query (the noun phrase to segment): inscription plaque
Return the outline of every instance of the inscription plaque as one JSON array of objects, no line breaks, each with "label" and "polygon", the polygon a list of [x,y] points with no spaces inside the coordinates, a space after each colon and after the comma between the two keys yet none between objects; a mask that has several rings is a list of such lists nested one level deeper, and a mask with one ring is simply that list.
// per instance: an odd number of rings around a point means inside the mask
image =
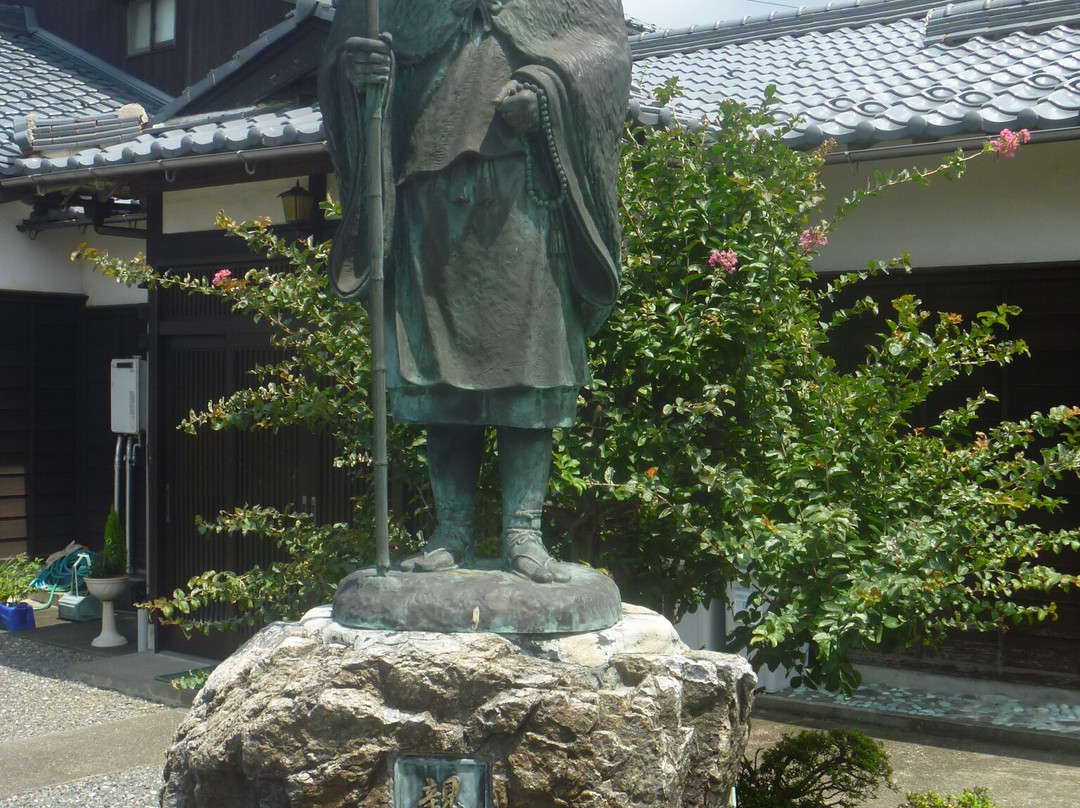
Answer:
[{"label": "inscription plaque", "polygon": [[395,758],[393,764],[393,808],[492,808],[491,769],[489,762],[480,760],[402,755]]}]

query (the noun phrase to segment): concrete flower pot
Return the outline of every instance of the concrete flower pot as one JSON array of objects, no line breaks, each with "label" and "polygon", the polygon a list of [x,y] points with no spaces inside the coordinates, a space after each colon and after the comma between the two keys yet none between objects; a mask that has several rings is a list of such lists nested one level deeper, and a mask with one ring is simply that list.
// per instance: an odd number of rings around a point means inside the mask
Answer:
[{"label": "concrete flower pot", "polygon": [[102,631],[91,643],[95,647],[115,647],[123,645],[129,641],[118,632],[116,625],[114,601],[127,593],[129,586],[129,576],[125,575],[109,578],[96,578],[88,577],[83,579],[89,594],[102,603]]}]

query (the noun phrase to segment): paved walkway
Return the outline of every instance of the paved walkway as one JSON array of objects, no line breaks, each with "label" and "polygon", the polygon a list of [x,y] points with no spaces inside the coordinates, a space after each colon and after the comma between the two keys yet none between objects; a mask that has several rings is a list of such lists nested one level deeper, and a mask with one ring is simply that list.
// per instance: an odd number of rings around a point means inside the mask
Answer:
[{"label": "paved walkway", "polygon": [[178,709],[162,709],[149,711],[127,718],[0,744],[0,758],[3,762],[3,776],[0,780],[0,801],[101,775],[116,775],[148,767],[162,768],[166,749],[186,711]]}]

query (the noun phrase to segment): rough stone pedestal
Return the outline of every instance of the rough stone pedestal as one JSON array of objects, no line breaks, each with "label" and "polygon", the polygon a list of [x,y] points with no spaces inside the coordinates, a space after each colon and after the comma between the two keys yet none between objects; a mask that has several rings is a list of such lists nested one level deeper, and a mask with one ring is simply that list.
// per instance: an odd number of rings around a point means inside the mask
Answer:
[{"label": "rough stone pedestal", "polygon": [[168,754],[161,805],[171,808],[267,808],[313,806],[324,808],[418,808],[393,805],[391,753],[490,760],[494,808],[695,808],[726,806],[746,742],[755,676],[741,657],[688,650],[665,619],[647,610],[625,605],[622,619],[610,630],[559,636],[408,632],[346,628],[330,619],[329,606],[314,610],[299,623],[269,625],[215,670],[202,690]]}]

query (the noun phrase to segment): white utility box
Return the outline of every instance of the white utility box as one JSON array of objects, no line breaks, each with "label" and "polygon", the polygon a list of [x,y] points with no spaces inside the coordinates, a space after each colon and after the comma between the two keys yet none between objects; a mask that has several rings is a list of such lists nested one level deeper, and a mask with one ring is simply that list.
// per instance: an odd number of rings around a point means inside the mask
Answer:
[{"label": "white utility box", "polygon": [[138,358],[113,359],[111,365],[111,429],[114,434],[127,435],[136,435],[146,431],[148,410],[147,401],[148,383],[147,364],[146,360]]}]

